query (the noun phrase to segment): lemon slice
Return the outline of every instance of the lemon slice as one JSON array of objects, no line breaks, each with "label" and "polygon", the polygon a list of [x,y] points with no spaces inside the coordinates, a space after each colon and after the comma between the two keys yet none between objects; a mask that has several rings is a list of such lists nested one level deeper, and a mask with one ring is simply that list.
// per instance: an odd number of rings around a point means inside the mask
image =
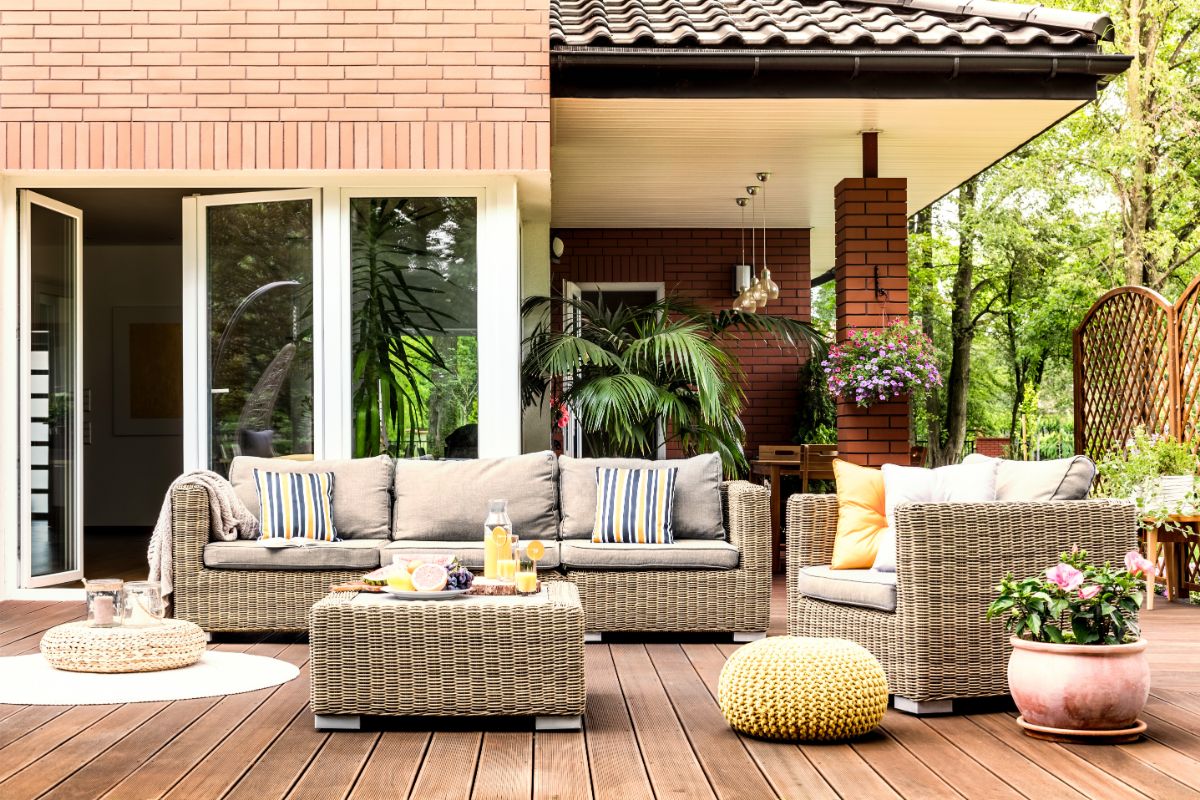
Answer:
[{"label": "lemon slice", "polygon": [[507,542],[509,535],[507,530],[502,527],[497,526],[492,531],[492,539],[495,544],[502,544]]},{"label": "lemon slice", "polygon": [[532,541],[527,545],[526,552],[527,557],[535,561],[544,556],[545,550],[543,543],[539,541]]}]

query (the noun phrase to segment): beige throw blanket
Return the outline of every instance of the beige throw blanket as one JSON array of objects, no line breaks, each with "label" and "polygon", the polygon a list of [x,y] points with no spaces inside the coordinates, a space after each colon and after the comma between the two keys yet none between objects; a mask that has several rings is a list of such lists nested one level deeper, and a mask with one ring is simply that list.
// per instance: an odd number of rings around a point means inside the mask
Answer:
[{"label": "beige throw blanket", "polygon": [[164,596],[173,592],[172,531],[172,495],[175,487],[185,484],[199,486],[206,490],[209,496],[210,518],[210,538],[223,541],[232,541],[238,538],[252,539],[257,537],[259,532],[258,522],[238,497],[229,481],[214,472],[208,471],[195,471],[179,476],[168,489],[151,540],[148,553],[149,569],[149,580],[160,582]]}]

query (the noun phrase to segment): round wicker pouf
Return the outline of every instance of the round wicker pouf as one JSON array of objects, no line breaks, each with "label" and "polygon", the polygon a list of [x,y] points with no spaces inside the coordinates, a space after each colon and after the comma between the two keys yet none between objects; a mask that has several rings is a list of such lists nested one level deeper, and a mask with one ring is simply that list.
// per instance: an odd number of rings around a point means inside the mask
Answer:
[{"label": "round wicker pouf", "polygon": [[833,638],[811,638],[781,636],[768,638],[743,646],[728,659],[719,678],[718,697],[723,715],[733,729],[754,737],[789,740],[840,740],[858,736],[873,730],[881,721],[888,706],[888,686],[883,666],[869,651],[854,642]]},{"label": "round wicker pouf", "polygon": [[44,634],[40,644],[41,652],[49,664],[58,669],[77,672],[112,673],[145,672],[180,668],[196,663],[206,650],[206,635],[195,623],[167,618],[162,624],[150,627],[120,627],[104,628],[90,627],[86,622],[74,622],[53,627]]}]

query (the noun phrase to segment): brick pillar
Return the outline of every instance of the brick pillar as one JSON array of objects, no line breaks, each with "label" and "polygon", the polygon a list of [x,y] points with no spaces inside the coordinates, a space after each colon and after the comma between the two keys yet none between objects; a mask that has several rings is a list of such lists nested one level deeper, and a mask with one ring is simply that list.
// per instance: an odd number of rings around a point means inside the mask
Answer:
[{"label": "brick pillar", "polygon": [[[879,328],[888,320],[908,317],[907,233],[907,180],[902,178],[846,178],[835,186],[835,227],[836,337],[843,341],[851,328]],[[842,458],[860,464],[909,463],[909,405],[907,399],[862,409],[851,403],[839,402],[837,411],[838,451]],[[886,290],[886,297],[877,294],[877,289]]]}]

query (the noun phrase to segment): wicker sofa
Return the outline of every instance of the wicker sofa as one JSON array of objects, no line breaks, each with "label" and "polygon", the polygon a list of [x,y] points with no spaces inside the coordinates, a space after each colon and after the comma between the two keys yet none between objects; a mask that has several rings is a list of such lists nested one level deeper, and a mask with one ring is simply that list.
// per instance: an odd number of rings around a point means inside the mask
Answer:
[{"label": "wicker sofa", "polygon": [[[598,560],[595,548],[611,547],[562,538],[557,479],[546,507],[550,518],[543,580],[564,580],[577,584],[585,614],[585,626],[592,639],[604,631],[699,631],[732,632],[739,641],[763,636],[769,622],[771,577],[769,493],[765,488],[742,481],[714,484],[713,514],[721,514],[724,535],[721,541],[693,542],[684,540],[664,551],[644,550],[634,552],[602,551]],[[317,545],[324,561],[291,568],[281,558],[305,558],[313,548],[267,551],[248,542],[220,543],[210,542],[208,497],[203,489],[182,484],[172,493],[174,616],[194,622],[207,631],[307,631],[309,607],[327,594],[332,584],[356,579],[377,565],[391,563],[394,554],[408,551],[456,553],[473,570],[482,550],[482,535],[477,542],[386,538],[352,541],[339,548]],[[402,484],[389,512],[391,533],[418,518],[437,528],[432,516],[469,512],[472,531],[479,529],[485,511],[465,511],[454,500],[428,504]],[[660,561],[645,555],[662,552]],[[337,518],[337,483],[333,507]],[[338,556],[353,560],[339,565]],[[523,526],[513,517],[519,534]]]},{"label": "wicker sofa", "polygon": [[[896,512],[897,570],[890,585],[892,610],[887,610],[887,585],[838,585],[860,579],[875,582],[878,576],[836,574],[867,571],[825,571],[832,555],[838,512],[835,495],[792,495],[787,508],[788,634],[799,636],[833,636],[855,640],[882,661],[897,708],[914,714],[951,712],[954,699],[1007,695],[1007,662],[1011,647],[1000,623],[984,619],[998,581],[1008,573],[1029,576],[1045,569],[1076,544],[1097,560],[1120,563],[1125,553],[1136,547],[1137,524],[1133,504],[1107,500],[1025,503],[933,503],[899,505]],[[825,599],[805,595],[802,585]]]}]

